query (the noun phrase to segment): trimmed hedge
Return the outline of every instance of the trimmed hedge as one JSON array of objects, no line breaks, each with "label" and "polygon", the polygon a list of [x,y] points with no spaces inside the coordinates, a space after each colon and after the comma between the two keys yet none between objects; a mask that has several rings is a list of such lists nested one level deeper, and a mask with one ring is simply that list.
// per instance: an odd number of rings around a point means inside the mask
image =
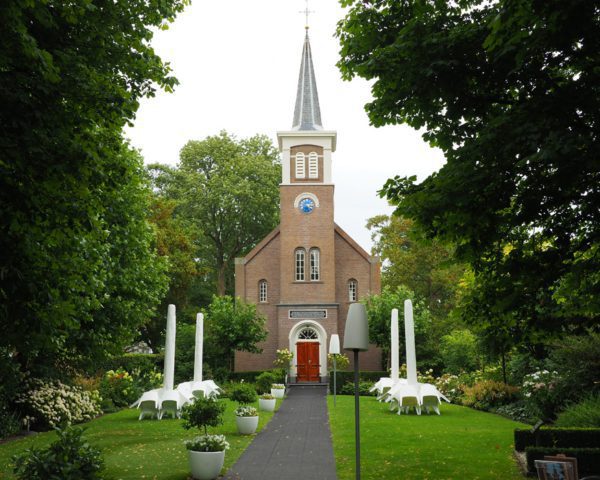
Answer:
[{"label": "trimmed hedge", "polygon": [[281,376],[282,369],[273,369],[271,370],[250,371],[238,372],[231,372],[229,376],[229,380],[233,382],[240,382],[242,381],[252,383],[256,383],[256,378],[265,372],[270,372],[276,375],[280,382],[275,383],[282,383],[283,381],[282,374]]},{"label": "trimmed hedge", "polygon": [[[350,371],[337,371],[337,379],[336,383],[337,389],[337,394],[343,394],[341,390],[346,383],[354,383],[354,372]],[[387,372],[383,371],[360,371],[359,376],[360,382],[377,382],[380,378],[389,376]],[[333,394],[333,371],[329,371],[329,388],[331,393]]]},{"label": "trimmed hedge", "polygon": [[[564,448],[598,448],[600,445],[600,428],[564,428],[543,427],[538,431],[540,447]],[[515,450],[519,451],[523,451],[528,447],[532,447],[536,446],[536,441],[535,434],[531,433],[531,429],[515,429],[514,436]]]},{"label": "trimmed hedge", "polygon": [[543,460],[543,456],[554,456],[558,454],[563,454],[569,457],[573,457],[577,458],[578,471],[580,478],[590,475],[600,475],[600,448],[567,448],[545,447],[527,447],[525,451],[527,460],[527,466],[529,473],[536,473],[535,464],[535,460]]}]

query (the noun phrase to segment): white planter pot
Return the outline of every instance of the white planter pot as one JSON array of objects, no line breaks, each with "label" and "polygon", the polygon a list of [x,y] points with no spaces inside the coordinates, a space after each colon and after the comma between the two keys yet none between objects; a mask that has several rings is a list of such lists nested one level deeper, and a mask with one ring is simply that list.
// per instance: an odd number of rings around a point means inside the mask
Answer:
[{"label": "white planter pot", "polygon": [[198,480],[212,480],[217,478],[224,464],[225,451],[217,452],[201,452],[188,450],[190,467],[193,479]]},{"label": "white planter pot", "polygon": [[259,410],[270,412],[273,412],[275,408],[276,400],[274,399],[265,399],[259,398]]},{"label": "white planter pot", "polygon": [[271,391],[271,395],[275,397],[277,399],[284,399],[285,389],[278,389],[272,388]]},{"label": "white planter pot", "polygon": [[244,417],[236,416],[236,421],[238,433],[245,435],[251,434],[255,433],[258,425],[259,417],[260,416]]}]

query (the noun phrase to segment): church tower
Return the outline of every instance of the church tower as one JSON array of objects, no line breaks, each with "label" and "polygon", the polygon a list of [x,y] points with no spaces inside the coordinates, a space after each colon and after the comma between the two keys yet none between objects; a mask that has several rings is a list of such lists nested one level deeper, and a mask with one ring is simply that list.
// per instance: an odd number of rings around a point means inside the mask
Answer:
[{"label": "church tower", "polygon": [[[332,154],[336,148],[337,133],[323,128],[311,49],[307,28],[302,53],[292,128],[277,133],[282,165],[282,180],[280,186],[280,225],[243,259],[236,259],[236,295],[249,302],[257,303],[259,309],[267,318],[268,338],[260,355],[237,352],[235,365],[236,371],[272,369],[277,349],[287,348],[294,353],[291,372],[291,381],[306,382],[326,381],[327,375],[327,352],[330,336],[335,333],[342,336],[349,304],[369,293],[380,293],[379,261],[371,257],[334,222],[334,186],[332,176]],[[373,349],[363,362],[364,369],[380,370],[380,350]]]}]

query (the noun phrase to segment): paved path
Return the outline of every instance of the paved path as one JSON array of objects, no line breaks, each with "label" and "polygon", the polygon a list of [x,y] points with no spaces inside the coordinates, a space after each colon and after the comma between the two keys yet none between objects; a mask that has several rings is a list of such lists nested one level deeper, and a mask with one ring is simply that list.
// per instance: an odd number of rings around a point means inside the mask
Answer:
[{"label": "paved path", "polygon": [[228,480],[309,480],[313,479],[326,480],[336,480],[335,465],[326,403],[327,387],[319,386],[301,386],[290,388],[289,394],[266,427],[260,432],[224,478]]}]

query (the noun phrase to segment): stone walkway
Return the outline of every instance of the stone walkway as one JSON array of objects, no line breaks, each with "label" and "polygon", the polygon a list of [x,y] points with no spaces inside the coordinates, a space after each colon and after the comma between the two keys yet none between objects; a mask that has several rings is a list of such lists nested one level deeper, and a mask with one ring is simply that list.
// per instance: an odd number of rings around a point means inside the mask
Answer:
[{"label": "stone walkway", "polygon": [[321,386],[297,386],[290,388],[288,396],[267,426],[260,432],[227,474],[223,478],[229,480],[308,480],[312,479],[327,480],[336,480],[335,465],[326,403],[327,387]]}]

